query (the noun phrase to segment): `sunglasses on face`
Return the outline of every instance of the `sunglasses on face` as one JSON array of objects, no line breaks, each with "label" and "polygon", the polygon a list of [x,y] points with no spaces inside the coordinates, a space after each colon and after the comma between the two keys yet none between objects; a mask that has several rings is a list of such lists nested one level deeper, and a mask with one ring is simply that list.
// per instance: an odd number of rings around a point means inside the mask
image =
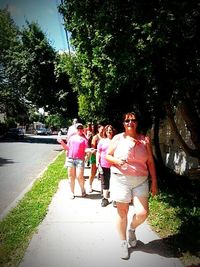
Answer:
[{"label": "sunglasses on face", "polygon": [[136,123],[138,121],[135,119],[128,119],[123,122],[127,123],[131,122]]},{"label": "sunglasses on face", "polygon": [[83,127],[79,127],[76,129],[80,130],[83,130]]}]

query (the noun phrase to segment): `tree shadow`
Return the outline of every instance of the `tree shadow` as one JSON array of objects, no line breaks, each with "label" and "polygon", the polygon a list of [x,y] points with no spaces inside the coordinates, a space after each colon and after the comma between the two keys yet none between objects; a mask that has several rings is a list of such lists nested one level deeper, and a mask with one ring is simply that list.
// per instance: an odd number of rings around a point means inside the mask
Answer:
[{"label": "tree shadow", "polygon": [[165,197],[164,201],[169,204],[169,206],[173,207],[177,209],[176,215],[179,219],[181,223],[178,234],[170,236],[164,238],[164,242],[168,245],[173,252],[176,257],[180,257],[184,253],[190,253],[195,256],[199,258],[200,256],[200,193],[200,179],[189,179],[189,177],[183,175],[179,175],[167,168],[166,168],[161,171],[159,168],[159,188],[161,193],[164,193]]},{"label": "tree shadow", "polygon": [[6,164],[12,164],[15,162],[13,160],[0,157],[0,167]]},{"label": "tree shadow", "polygon": [[1,138],[0,141],[1,142],[5,142],[16,143],[14,142],[21,143],[34,143],[51,144],[56,144],[58,145],[57,139],[50,136],[46,137],[43,137],[39,136],[41,137],[34,136],[36,137],[30,136],[25,136],[24,138],[20,139],[5,138]]}]

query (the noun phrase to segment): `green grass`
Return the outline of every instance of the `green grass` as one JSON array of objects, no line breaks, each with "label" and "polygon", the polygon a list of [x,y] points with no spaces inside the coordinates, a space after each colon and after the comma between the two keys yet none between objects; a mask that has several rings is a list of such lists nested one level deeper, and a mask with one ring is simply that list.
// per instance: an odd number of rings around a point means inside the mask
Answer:
[{"label": "green grass", "polygon": [[[179,178],[171,176],[159,183],[160,192],[158,196],[150,199],[150,213],[148,219],[149,223],[153,229],[163,240],[170,248],[174,255],[182,260],[185,266],[195,267],[200,266],[200,226],[199,222],[200,216],[200,210],[199,206],[200,200],[200,182],[196,181],[192,182],[187,179]],[[20,262],[34,233],[35,233],[39,224],[41,223],[48,211],[48,207],[51,201],[53,196],[57,192],[59,181],[66,177],[66,169],[63,167],[65,159],[65,153],[63,152],[58,157],[48,168],[45,172],[34,184],[32,188],[9,214],[0,222],[0,266],[4,267],[11,266],[16,267]]]},{"label": "green grass", "polygon": [[22,258],[25,251],[32,236],[36,230],[37,227],[41,222],[44,218],[48,210],[48,207],[51,201],[53,196],[56,192],[58,187],[59,181],[65,177],[66,177],[66,169],[62,166],[64,166],[65,153],[61,153],[53,163],[49,165],[48,169],[44,173],[39,179],[37,179],[32,188],[23,198],[19,203],[0,223],[0,239],[1,237],[0,246],[0,266],[17,266]]}]

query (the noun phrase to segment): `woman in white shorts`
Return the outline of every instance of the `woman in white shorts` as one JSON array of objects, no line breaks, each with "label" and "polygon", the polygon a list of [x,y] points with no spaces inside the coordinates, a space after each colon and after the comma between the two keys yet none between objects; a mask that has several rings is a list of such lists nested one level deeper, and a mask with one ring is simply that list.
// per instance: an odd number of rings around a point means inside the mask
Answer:
[{"label": "woman in white shorts", "polygon": [[[136,239],[135,230],[139,225],[145,221],[148,215],[149,182],[149,177],[151,177],[151,190],[152,196],[157,195],[157,179],[150,138],[139,133],[137,129],[138,125],[138,116],[134,113],[127,113],[124,115],[123,122],[125,132],[115,135],[110,145],[105,159],[111,163],[111,174],[110,189],[111,197],[117,204],[117,226],[121,242],[121,258],[125,259],[129,258],[128,245],[132,247],[136,246],[137,241]],[[128,242],[127,239],[127,233],[129,203],[133,200],[134,207],[134,214],[132,218],[128,232]]]}]

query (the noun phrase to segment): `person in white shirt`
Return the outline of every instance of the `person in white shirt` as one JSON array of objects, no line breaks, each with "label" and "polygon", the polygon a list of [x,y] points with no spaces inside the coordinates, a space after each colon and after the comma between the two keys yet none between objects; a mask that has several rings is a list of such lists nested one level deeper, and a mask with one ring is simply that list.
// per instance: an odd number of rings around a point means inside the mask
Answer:
[{"label": "person in white shirt", "polygon": [[71,126],[69,126],[67,134],[67,140],[69,140],[69,138],[73,135],[77,133],[76,124],[78,123],[78,119],[76,118],[74,118]]}]

